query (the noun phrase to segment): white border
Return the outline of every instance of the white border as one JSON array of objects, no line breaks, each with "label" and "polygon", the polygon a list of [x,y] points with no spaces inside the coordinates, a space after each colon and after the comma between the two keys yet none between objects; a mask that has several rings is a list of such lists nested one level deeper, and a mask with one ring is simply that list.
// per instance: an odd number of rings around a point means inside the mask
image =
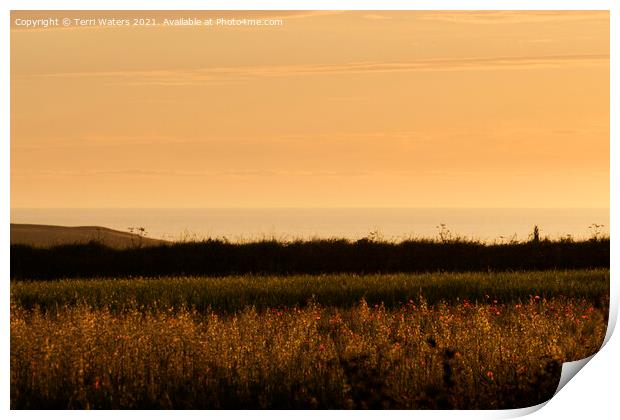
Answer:
[{"label": "white border", "polygon": [[[0,117],[1,142],[0,155],[0,190],[3,198],[0,208],[1,261],[0,268],[4,285],[0,293],[4,307],[0,314],[4,343],[1,349],[4,366],[0,383],[3,409],[8,410],[10,401],[9,352],[9,292],[10,154],[10,93],[10,10],[152,10],[156,9],[179,10],[199,10],[203,9],[222,10],[398,10],[402,9],[429,10],[611,10],[611,74],[618,74],[617,14],[620,10],[617,1],[609,0],[473,0],[436,0],[401,2],[395,0],[379,1],[357,0],[297,0],[293,1],[273,0],[254,1],[230,0],[206,1],[186,0],[154,0],[147,2],[131,0],[91,0],[87,2],[74,0],[22,0],[4,0],[0,6],[2,17],[0,21],[1,64],[0,73],[2,99]],[[615,387],[620,369],[614,355],[620,348],[618,338],[609,335],[614,328],[618,312],[618,278],[616,267],[619,255],[616,243],[611,241],[611,312],[607,343],[601,352],[541,410],[534,413],[533,418],[583,418],[589,416],[608,418],[618,407]],[[610,159],[611,191],[610,198],[611,222],[610,231],[612,239],[618,237],[619,231],[616,216],[620,209],[618,191],[618,159],[620,151],[618,145],[618,90],[617,79],[611,76],[610,113],[611,132]],[[156,411],[148,414],[157,417],[180,416],[195,417],[208,415],[223,419],[236,418],[249,414],[256,418],[270,419],[313,418],[318,414],[308,411],[284,412],[174,412]],[[492,418],[515,417],[535,410],[536,409],[484,412],[478,411],[440,412],[418,411],[393,411],[388,415],[403,418]],[[109,416],[109,412],[53,412],[39,413],[14,411],[9,414],[15,417],[31,417],[43,415],[55,418],[87,415],[102,418]],[[327,411],[319,415],[329,417],[370,418],[384,413],[366,412]],[[127,418],[134,414],[128,411],[114,414]]]}]

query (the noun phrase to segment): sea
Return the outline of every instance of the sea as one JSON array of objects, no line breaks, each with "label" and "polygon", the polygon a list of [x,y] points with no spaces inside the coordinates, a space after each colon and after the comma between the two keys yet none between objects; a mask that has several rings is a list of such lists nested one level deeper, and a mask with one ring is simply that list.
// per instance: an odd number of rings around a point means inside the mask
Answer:
[{"label": "sea", "polygon": [[233,242],[244,242],[262,239],[288,240],[322,238],[344,238],[354,240],[368,237],[391,241],[421,238],[465,238],[489,243],[527,240],[532,233],[535,225],[539,227],[540,237],[554,239],[570,236],[575,239],[586,239],[598,235],[609,235],[610,212],[607,208],[438,208],[158,208],[14,208],[11,211],[11,223],[21,223],[72,226],[102,226],[126,232],[138,228],[144,228],[147,236],[155,238],[178,241],[224,238]]}]

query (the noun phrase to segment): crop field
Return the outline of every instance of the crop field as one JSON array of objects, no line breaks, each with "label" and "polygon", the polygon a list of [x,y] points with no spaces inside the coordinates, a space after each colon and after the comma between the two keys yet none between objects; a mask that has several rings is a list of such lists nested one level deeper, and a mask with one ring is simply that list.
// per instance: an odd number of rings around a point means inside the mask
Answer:
[{"label": "crop field", "polygon": [[454,408],[469,409],[518,408],[543,402],[552,396],[557,386],[562,362],[585,358],[598,350],[606,332],[609,292],[609,270],[600,270],[362,275],[335,274],[331,275],[136,278],[126,279],[80,279],[11,283],[11,408]]}]

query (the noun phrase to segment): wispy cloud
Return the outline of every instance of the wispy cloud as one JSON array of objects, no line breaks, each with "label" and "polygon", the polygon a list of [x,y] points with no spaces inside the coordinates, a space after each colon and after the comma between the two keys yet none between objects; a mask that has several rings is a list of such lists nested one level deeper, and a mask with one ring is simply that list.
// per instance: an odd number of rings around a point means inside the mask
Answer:
[{"label": "wispy cloud", "polygon": [[[284,135],[197,136],[199,137],[177,136],[166,137],[132,136],[112,133],[83,135],[73,139],[59,138],[48,138],[43,141],[36,137],[12,139],[11,150],[16,155],[23,153],[36,152],[44,154],[60,152],[70,154],[87,151],[89,156],[97,156],[105,150],[116,150],[121,153],[128,146],[138,146],[148,154],[156,149],[169,150],[172,145],[180,153],[190,154],[207,153],[211,156],[223,156],[233,154],[239,156],[253,157],[258,154],[267,155],[279,153],[299,154],[322,161],[326,159],[316,150],[351,150],[355,149],[374,150],[378,153],[392,152],[396,150],[410,150],[417,147],[427,148],[432,146],[437,140],[436,134],[419,131],[400,131],[330,131],[318,133],[288,133]],[[467,135],[461,131],[445,128],[442,136],[457,137]]]},{"label": "wispy cloud", "polygon": [[524,39],[519,41],[519,42],[529,44],[546,44],[554,42],[555,41],[549,38],[539,38],[537,39]]},{"label": "wispy cloud", "polygon": [[476,24],[513,24],[537,22],[552,22],[594,20],[609,20],[609,12],[605,11],[459,11],[455,12],[445,11],[438,11],[434,12],[424,12],[418,15],[418,19],[446,22]]},{"label": "wispy cloud", "polygon": [[392,17],[381,14],[373,13],[369,14],[365,14],[361,16],[365,19],[374,20],[383,20],[392,19]]},{"label": "wispy cloud", "polygon": [[13,140],[11,144],[11,149],[31,150],[44,149],[53,149],[72,148],[122,146],[154,146],[164,144],[183,144],[193,142],[182,137],[170,137],[155,135],[132,136],[126,135],[114,135],[86,134],[70,138],[48,138],[48,140],[42,143],[39,138],[22,138],[18,140]]},{"label": "wispy cloud", "polygon": [[[281,170],[240,170],[218,171],[180,171],[123,169],[115,170],[49,170],[15,171],[10,173],[11,178],[41,178],[106,177],[179,177],[215,177],[248,178],[278,177],[282,178],[299,177],[375,177],[379,175],[402,177],[420,176],[437,177],[459,177],[480,174],[488,174],[494,172],[493,168],[481,167],[469,170],[460,168],[442,169],[432,169],[426,168],[366,170],[362,171],[346,170],[340,171],[310,170],[303,171]],[[514,169],[511,175],[532,176],[541,175],[535,170],[520,170]],[[554,168],[546,168],[545,173],[558,175],[566,175],[565,171]],[[601,168],[600,170],[590,170],[589,173],[595,175],[605,175],[609,172]]]},{"label": "wispy cloud", "polygon": [[219,84],[265,78],[351,74],[430,71],[477,71],[527,69],[609,65],[609,54],[583,54],[580,55],[530,56],[483,57],[437,59],[425,59],[397,62],[359,62],[339,64],[308,65],[256,66],[222,67],[195,69],[133,71],[108,71],[47,73],[13,76],[17,79],[44,78],[93,78],[108,79],[109,82],[127,85],[148,85],[175,86],[205,84]]},{"label": "wispy cloud", "polygon": [[370,171],[304,171],[274,170],[238,170],[216,171],[188,171],[166,170],[147,170],[125,169],[120,169],[116,170],[42,170],[22,171],[11,172],[11,177],[50,177],[103,176],[133,176],[196,177],[282,177],[338,177],[347,176],[351,177],[368,176],[372,174]]}]

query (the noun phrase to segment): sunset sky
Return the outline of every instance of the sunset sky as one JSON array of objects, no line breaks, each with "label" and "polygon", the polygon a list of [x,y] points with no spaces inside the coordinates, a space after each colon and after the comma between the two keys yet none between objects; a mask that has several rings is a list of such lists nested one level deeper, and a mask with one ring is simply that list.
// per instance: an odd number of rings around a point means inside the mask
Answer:
[{"label": "sunset sky", "polygon": [[[26,29],[11,25],[11,207],[609,207],[609,14],[605,12],[355,12],[143,12],[139,17],[195,16],[280,17],[284,25],[275,27],[101,27]],[[50,16],[84,16],[86,12],[13,12],[11,19]],[[122,12],[101,12],[98,16],[130,16]]]}]

